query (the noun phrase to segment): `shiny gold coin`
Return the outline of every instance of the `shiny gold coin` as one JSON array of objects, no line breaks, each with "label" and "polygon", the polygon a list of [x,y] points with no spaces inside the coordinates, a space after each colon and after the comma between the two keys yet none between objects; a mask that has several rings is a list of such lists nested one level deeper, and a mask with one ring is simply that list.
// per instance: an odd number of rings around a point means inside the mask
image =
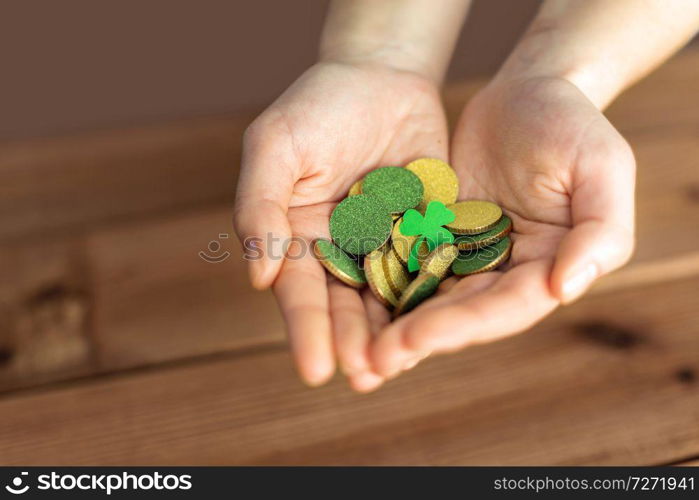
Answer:
[{"label": "shiny gold coin", "polygon": [[496,225],[488,231],[475,235],[461,235],[456,238],[454,243],[460,251],[472,250],[486,247],[495,244],[509,234],[513,229],[512,221],[508,216],[503,215]]},{"label": "shiny gold coin", "polygon": [[436,276],[441,280],[443,280],[451,274],[451,266],[453,262],[459,254],[458,248],[454,245],[450,243],[445,243],[438,246],[434,251],[430,253],[422,263],[420,269],[420,273],[428,272]]},{"label": "shiny gold coin", "polygon": [[411,280],[410,275],[405,266],[401,263],[394,251],[386,251],[383,261],[385,275],[388,283],[396,298],[399,298],[402,292],[409,284]]},{"label": "shiny gold coin", "polygon": [[455,213],[455,220],[451,223],[444,226],[451,232],[457,234],[476,234],[484,232],[496,225],[502,216],[502,211],[499,206],[491,202],[479,200],[471,200],[454,203],[446,207]]},{"label": "shiny gold coin", "polygon": [[452,271],[458,276],[466,276],[490,271],[495,269],[507,260],[510,256],[513,243],[511,239],[507,236],[491,246],[462,253],[455,260],[452,265]]},{"label": "shiny gold coin", "polygon": [[366,284],[365,274],[354,259],[349,256],[330,241],[325,239],[318,239],[314,241],[313,248],[314,255],[320,262],[326,270],[336,278],[346,284],[355,288],[363,288]]},{"label": "shiny gold coin", "polygon": [[[401,218],[394,224],[391,236],[391,242],[392,248],[401,263],[406,266],[409,258],[411,249],[413,245],[417,240],[419,236],[405,236],[400,231]],[[418,260],[421,262],[430,253],[426,242],[422,242],[418,254]]]},{"label": "shiny gold coin", "polygon": [[364,271],[370,289],[380,302],[389,308],[394,306],[398,303],[398,299],[393,292],[388,282],[384,268],[385,253],[390,250],[387,244],[382,247],[367,254],[364,260]]},{"label": "shiny gold coin", "polygon": [[353,196],[357,195],[362,194],[362,190],[361,188],[362,184],[362,180],[360,178],[360,180],[354,183],[350,188],[347,196]]},{"label": "shiny gold coin", "polygon": [[431,201],[439,201],[447,205],[454,203],[457,199],[459,188],[459,184],[457,176],[455,172],[446,162],[432,158],[423,158],[413,161],[404,167],[415,174],[422,181],[424,189],[422,201],[416,209],[424,214],[427,206]]},{"label": "shiny gold coin", "polygon": [[418,275],[404,291],[393,313],[394,318],[401,314],[406,313],[418,306],[420,303],[429,298],[437,291],[440,283],[440,279],[429,272],[425,272]]}]

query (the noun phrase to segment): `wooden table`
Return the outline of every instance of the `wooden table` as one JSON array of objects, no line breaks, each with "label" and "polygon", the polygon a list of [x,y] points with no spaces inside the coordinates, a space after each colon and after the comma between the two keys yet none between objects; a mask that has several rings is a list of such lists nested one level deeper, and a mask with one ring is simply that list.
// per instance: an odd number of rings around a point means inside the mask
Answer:
[{"label": "wooden table", "polygon": [[[216,117],[0,145],[0,464],[664,464],[688,462],[699,457],[699,52],[682,53],[620,99],[607,114],[633,145],[638,161],[638,250],[630,266],[601,281],[584,300],[560,310],[524,335],[431,360],[372,395],[353,395],[338,376],[330,385],[311,391],[295,378],[283,335],[283,326],[270,295],[250,290],[238,246],[230,233],[230,209],[241,133],[250,116]],[[477,83],[450,86],[445,99],[454,117]],[[197,255],[214,239],[233,255],[220,264],[206,263]]]}]

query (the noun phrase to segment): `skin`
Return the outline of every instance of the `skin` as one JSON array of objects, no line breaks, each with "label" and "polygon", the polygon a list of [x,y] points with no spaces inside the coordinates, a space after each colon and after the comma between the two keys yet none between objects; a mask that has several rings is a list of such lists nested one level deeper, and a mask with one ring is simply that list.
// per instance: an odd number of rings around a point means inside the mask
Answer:
[{"label": "skin", "polygon": [[[618,93],[652,69],[693,35],[699,23],[699,3],[686,0],[583,0],[548,0],[527,33],[495,78],[466,106],[450,143],[438,89],[468,1],[448,1],[443,10],[429,9],[429,0],[341,0],[333,2],[321,45],[321,62],[310,69],[252,124],[244,138],[243,166],[238,186],[235,215],[236,230],[242,240],[272,236],[279,239],[328,237],[328,219],[334,205],[344,197],[352,183],[379,165],[401,165],[421,156],[449,160],[460,177],[461,198],[485,198],[499,203],[514,222],[512,257],[505,269],[442,283],[439,295],[391,324],[386,309],[366,290],[358,292],[328,277],[309,251],[301,259],[264,258],[250,263],[251,282],[260,289],[272,286],[288,326],[290,342],[301,378],[310,385],[321,385],[334,374],[336,361],[356,391],[370,391],[432,353],[447,352],[522,332],[562,304],[575,300],[600,276],[624,265],[633,251],[635,162],[630,147],[600,112]],[[290,246],[289,255],[301,254],[298,241]]]},{"label": "skin", "polygon": [[554,78],[536,78],[514,82],[494,83],[478,95],[465,110],[454,136],[452,162],[460,179],[461,198],[489,199],[497,202],[514,221],[512,257],[504,272],[493,272],[465,278],[455,284],[444,284],[448,291],[388,326],[372,347],[372,358],[379,374],[392,377],[425,352],[445,352],[498,339],[525,330],[555,309],[562,300],[571,301],[581,294],[592,280],[626,262],[633,248],[633,193],[635,166],[632,153],[625,141],[586,97],[568,81]]},{"label": "skin", "polygon": [[[400,165],[425,154],[446,159],[448,138],[446,120],[440,104],[438,90],[432,82],[416,74],[375,64],[321,63],[308,71],[268,110],[256,120],[245,136],[244,166],[238,186],[236,221],[239,234],[264,238],[268,231],[283,241],[293,235],[311,241],[318,237],[329,237],[328,219],[334,205],[345,197],[350,185],[377,165]],[[310,385],[322,384],[333,374],[336,357],[354,389],[361,391],[374,389],[383,380],[371,370],[368,352],[370,341],[390,319],[389,313],[367,289],[361,293],[327,277],[325,271],[309,251],[300,259],[256,261],[250,268],[252,282],[258,289],[272,285],[287,324],[290,341],[301,377]]]}]

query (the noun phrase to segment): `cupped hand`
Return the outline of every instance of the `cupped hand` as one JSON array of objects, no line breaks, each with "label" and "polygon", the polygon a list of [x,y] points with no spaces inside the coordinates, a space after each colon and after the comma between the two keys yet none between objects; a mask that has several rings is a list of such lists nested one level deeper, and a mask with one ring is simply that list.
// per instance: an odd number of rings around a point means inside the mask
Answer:
[{"label": "cupped hand", "polygon": [[599,110],[571,82],[556,78],[538,78],[516,81],[495,80],[469,103],[454,134],[451,159],[461,181],[460,199],[485,199],[497,202],[514,221],[513,246],[510,262],[502,270],[469,276],[460,280],[452,277],[441,285],[439,294],[383,330],[372,347],[371,356],[375,370],[384,377],[390,377],[412,366],[427,353],[452,351],[469,345],[488,342],[525,330],[551,312],[558,304],[571,302],[581,295],[595,279],[626,263],[633,250],[635,162],[629,146]]},{"label": "cupped hand", "polygon": [[320,385],[334,374],[336,357],[355,390],[366,391],[377,387],[383,379],[372,371],[368,356],[371,337],[389,322],[389,314],[367,289],[361,293],[328,277],[313,256],[310,245],[315,238],[328,236],[329,215],[336,202],[345,197],[350,186],[372,168],[388,165],[402,165],[422,155],[447,159],[448,131],[437,88],[432,82],[416,74],[376,65],[320,63],[306,72],[248,128],[244,138],[242,168],[238,185],[234,219],[237,233],[251,254],[263,256],[249,262],[250,279],[256,288],[263,289],[272,286],[286,322],[291,346],[300,375],[310,385]]}]

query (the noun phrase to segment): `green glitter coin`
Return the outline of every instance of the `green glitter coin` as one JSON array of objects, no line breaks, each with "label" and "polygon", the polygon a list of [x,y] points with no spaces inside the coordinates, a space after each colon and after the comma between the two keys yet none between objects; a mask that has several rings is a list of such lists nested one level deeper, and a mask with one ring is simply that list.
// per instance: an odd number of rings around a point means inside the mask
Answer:
[{"label": "green glitter coin", "polygon": [[418,205],[422,200],[424,188],[422,183],[417,175],[410,171],[400,167],[383,167],[375,170],[366,175],[362,182],[362,193],[379,197],[383,200],[391,213],[401,213]]},{"label": "green glitter coin", "polygon": [[362,288],[367,282],[364,271],[359,266],[357,262],[329,240],[319,239],[314,242],[313,250],[316,257],[321,263],[331,274],[344,283],[355,288]]},{"label": "green glitter coin", "polygon": [[432,296],[436,292],[441,280],[436,276],[428,272],[421,272],[416,279],[411,282],[401,295],[398,303],[394,311],[394,317],[412,310],[425,300]]},{"label": "green glitter coin", "polygon": [[452,264],[452,270],[454,274],[463,276],[490,271],[494,269],[506,260],[510,254],[512,243],[510,237],[505,237],[493,245],[475,250],[471,250],[466,252],[462,252]]},{"label": "green glitter coin", "polygon": [[330,218],[330,233],[335,244],[343,250],[353,255],[365,255],[382,246],[388,239],[392,230],[393,220],[385,205],[380,198],[365,194],[347,197],[335,207]]},{"label": "green glitter coin", "polygon": [[512,222],[510,218],[504,215],[503,215],[496,225],[488,231],[475,235],[466,235],[458,236],[453,243],[458,246],[460,251],[482,248],[492,245],[500,240],[509,234],[512,228]]}]

